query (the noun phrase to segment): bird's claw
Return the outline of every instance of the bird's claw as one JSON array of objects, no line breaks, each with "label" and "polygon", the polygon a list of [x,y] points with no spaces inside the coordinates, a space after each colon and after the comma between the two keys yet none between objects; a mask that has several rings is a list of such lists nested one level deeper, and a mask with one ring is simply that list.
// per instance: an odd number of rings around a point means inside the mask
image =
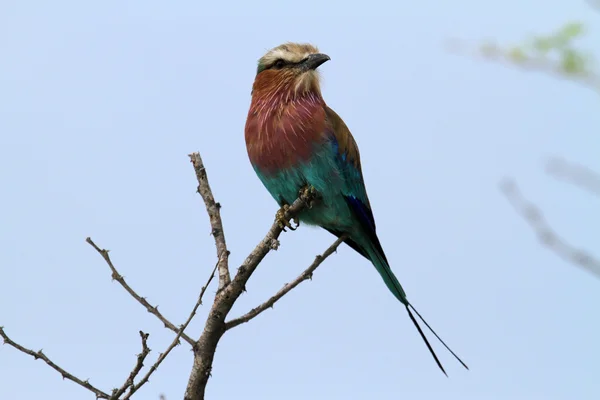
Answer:
[{"label": "bird's claw", "polygon": [[307,185],[303,187],[302,187],[299,192],[299,196],[302,198],[306,205],[309,209],[313,207],[314,201],[315,200],[317,196],[317,192],[313,185]]},{"label": "bird's claw", "polygon": [[299,226],[299,221],[296,216],[291,219],[297,225],[294,227],[290,224],[290,220],[286,217],[286,213],[288,212],[290,207],[288,204],[284,204],[276,213],[276,221],[280,229],[284,232],[286,232],[286,227],[292,231],[296,230]]}]

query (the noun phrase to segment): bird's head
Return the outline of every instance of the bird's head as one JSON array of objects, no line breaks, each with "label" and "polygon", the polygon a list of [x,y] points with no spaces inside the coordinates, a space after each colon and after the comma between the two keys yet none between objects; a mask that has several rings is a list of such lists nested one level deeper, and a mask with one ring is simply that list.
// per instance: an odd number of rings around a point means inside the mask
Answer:
[{"label": "bird's head", "polygon": [[292,96],[296,96],[308,92],[313,92],[320,96],[319,76],[316,69],[331,58],[325,54],[320,53],[316,47],[310,44],[284,43],[270,50],[259,59],[252,95],[272,95],[276,93],[285,93]]}]

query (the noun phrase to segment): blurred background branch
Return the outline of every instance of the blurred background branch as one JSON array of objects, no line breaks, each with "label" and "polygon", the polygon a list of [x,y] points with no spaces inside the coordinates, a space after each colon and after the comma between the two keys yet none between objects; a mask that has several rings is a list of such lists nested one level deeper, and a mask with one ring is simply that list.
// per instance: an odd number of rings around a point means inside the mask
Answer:
[{"label": "blurred background branch", "polygon": [[503,193],[517,212],[521,215],[534,231],[542,244],[550,249],[566,261],[570,262],[581,267],[591,273],[600,278],[600,261],[587,251],[575,247],[568,243],[554,231],[546,220],[541,210],[534,204],[528,201],[521,193],[516,182],[511,179],[505,179],[500,186]]},{"label": "blurred background branch", "polygon": [[[600,73],[596,67],[594,55],[588,51],[579,48],[576,41],[586,35],[586,26],[580,21],[570,21],[551,33],[536,35],[519,45],[502,46],[490,41],[476,47],[468,45],[460,40],[452,40],[448,42],[448,48],[455,53],[478,57],[527,70],[544,72],[556,77],[573,81],[600,94]],[[507,177],[500,185],[502,192],[514,208],[529,224],[543,244],[551,249],[562,258],[585,269],[600,278],[600,261],[585,250],[576,248],[568,243],[555,232],[546,221],[540,209],[522,195],[515,180]],[[555,178],[568,182],[597,196],[600,196],[600,175],[585,166],[569,163],[559,157],[553,157],[546,165],[546,172]],[[586,0],[592,9],[600,12],[600,0]]]},{"label": "blurred background branch", "polygon": [[585,166],[570,163],[561,158],[553,157],[546,165],[546,172],[555,178],[572,184],[597,196],[600,196],[600,174]]},{"label": "blurred background branch", "polygon": [[600,75],[596,70],[594,57],[590,52],[580,49],[576,44],[577,39],[583,37],[586,31],[584,24],[580,22],[570,22],[551,33],[534,36],[520,44],[503,46],[492,41],[488,41],[478,46],[472,46],[461,40],[455,39],[448,41],[447,46],[449,50],[456,53],[485,59],[490,61],[497,62],[527,70],[547,73],[557,77],[577,82],[588,88],[600,93]]}]

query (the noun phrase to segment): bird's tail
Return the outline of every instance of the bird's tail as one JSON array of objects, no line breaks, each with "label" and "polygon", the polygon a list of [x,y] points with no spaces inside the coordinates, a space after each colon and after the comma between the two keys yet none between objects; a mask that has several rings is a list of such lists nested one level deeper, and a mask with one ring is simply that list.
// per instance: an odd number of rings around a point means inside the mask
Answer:
[{"label": "bird's tail", "polygon": [[438,366],[447,377],[447,374],[424,333],[417,321],[412,312],[413,311],[418,317],[443,345],[467,370],[467,365],[457,356],[432,328],[421,315],[412,305],[408,300],[406,294],[398,280],[391,269],[387,260],[384,254],[375,248],[372,248],[367,251],[373,264],[383,279],[385,284],[395,297],[403,304],[404,304],[412,322],[414,324]]}]

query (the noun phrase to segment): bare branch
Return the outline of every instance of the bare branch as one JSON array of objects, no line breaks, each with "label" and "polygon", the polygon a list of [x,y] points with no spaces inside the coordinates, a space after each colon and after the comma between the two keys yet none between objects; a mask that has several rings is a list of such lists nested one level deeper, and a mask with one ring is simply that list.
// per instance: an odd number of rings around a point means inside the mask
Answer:
[{"label": "bare branch", "polygon": [[95,394],[97,399],[108,399],[110,396],[106,393],[90,384],[88,380],[82,380],[71,374],[60,367],[52,361],[40,350],[36,352],[26,348],[15,342],[7,336],[2,326],[0,328],[0,336],[4,339],[4,343],[7,344],[24,353],[30,355],[36,359],[41,359],[48,365],[59,373],[60,373],[62,377],[76,383]]},{"label": "bare branch", "polygon": [[521,195],[516,183],[511,180],[506,180],[501,184],[501,189],[515,210],[520,213],[533,229],[542,243],[553,251],[566,261],[573,263],[594,274],[600,278],[600,261],[584,250],[574,248],[555,233],[545,220],[541,212],[536,206],[529,202]]},{"label": "bare branch", "polygon": [[313,272],[320,266],[323,261],[337,250],[338,246],[342,243],[345,238],[344,237],[340,237],[321,254],[316,257],[312,264],[295,279],[290,283],[285,284],[278,292],[265,302],[254,308],[247,313],[240,317],[233,319],[226,323],[226,331],[241,324],[249,321],[261,313],[269,308],[272,308],[275,303],[285,295],[305,280],[312,279]]},{"label": "bare branch", "polygon": [[[148,312],[156,316],[163,323],[165,327],[177,333],[180,332],[178,328],[168,320],[158,311],[158,307],[150,305],[146,299],[138,295],[125,281],[122,275],[120,275],[114,266],[110,258],[108,250],[99,248],[92,240],[89,236],[86,240],[104,259],[112,271],[112,279],[117,281],[125,290],[141,304],[145,307]],[[192,346],[195,346],[195,341],[186,334],[182,332],[181,337]]]},{"label": "bare branch", "polygon": [[129,387],[133,387],[135,377],[138,375],[144,364],[144,361],[150,352],[150,350],[147,344],[147,341],[149,334],[139,331],[142,343],[142,351],[137,357],[136,364],[126,380],[122,386],[118,389],[113,390],[110,400],[117,400]]},{"label": "bare branch", "polygon": [[[279,244],[278,238],[282,231],[276,219],[269,231],[266,235],[240,266],[231,283],[215,296],[215,300],[207,318],[206,325],[197,345],[194,349],[194,362],[184,397],[185,400],[200,400],[204,399],[205,388],[211,373],[216,348],[222,336],[225,332],[225,320],[233,305],[245,289],[245,284],[269,251],[277,248]],[[315,197],[314,192],[305,190],[283,215],[288,220],[297,216],[299,212],[306,207],[310,207]]]},{"label": "bare branch", "polygon": [[590,7],[594,8],[596,11],[600,11],[600,0],[587,0],[587,4],[588,3]]},{"label": "bare branch", "polygon": [[196,314],[197,310],[202,303],[202,299],[205,292],[214,277],[219,264],[218,261],[206,283],[202,288],[198,298],[198,300],[185,323],[180,327],[177,335],[169,346],[164,352],[160,354],[156,362],[151,367],[144,377],[136,384],[131,383],[129,393],[122,400],[126,400],[128,399],[147,382],[152,374],[164,360],[166,358],[173,348],[179,345],[179,339]]},{"label": "bare branch", "polygon": [[569,182],[579,187],[588,191],[597,196],[600,196],[600,175],[585,166],[568,163],[567,161],[559,158],[552,158],[547,164],[546,169],[547,173],[558,179]]},{"label": "bare branch", "polygon": [[197,190],[204,201],[209,218],[217,251],[219,276],[219,285],[217,293],[227,286],[231,280],[228,265],[228,260],[229,252],[227,248],[223,226],[220,214],[221,205],[215,201],[212,191],[209,184],[205,168],[201,157],[198,151],[188,155],[193,165],[198,182],[198,186]]}]

